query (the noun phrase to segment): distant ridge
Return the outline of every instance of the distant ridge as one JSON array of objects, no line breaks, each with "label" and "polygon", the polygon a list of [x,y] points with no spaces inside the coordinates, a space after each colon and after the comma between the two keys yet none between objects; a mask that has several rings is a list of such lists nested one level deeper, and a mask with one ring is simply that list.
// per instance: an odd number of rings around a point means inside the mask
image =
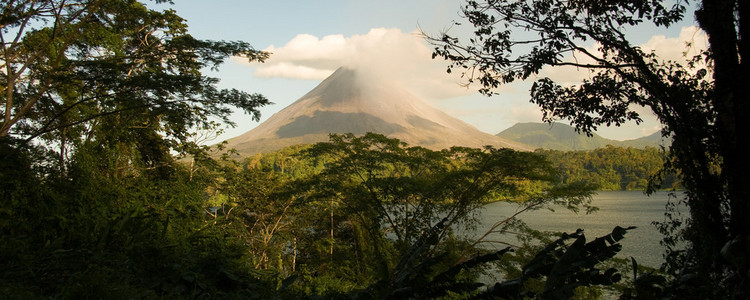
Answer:
[{"label": "distant ridge", "polygon": [[464,122],[452,117],[437,109],[397,85],[365,73],[345,68],[340,68],[312,90],[292,104],[275,114],[255,128],[235,138],[228,140],[228,147],[233,148],[243,155],[272,151],[293,145],[315,143],[329,140],[329,133],[350,133],[361,135],[367,132],[380,133],[392,138],[397,138],[413,146],[420,146],[437,150],[456,146],[481,147],[487,145],[531,151],[531,147],[482,132]]},{"label": "distant ridge", "polygon": [[648,146],[652,147],[667,146],[669,141],[665,141],[659,132],[643,137],[635,139],[623,141],[613,140],[601,137],[595,133],[590,137],[575,131],[574,127],[561,123],[532,123],[518,123],[507,129],[497,134],[497,136],[525,144],[537,148],[567,151],[576,150],[591,150],[604,147],[608,145],[624,147],[644,148]]}]

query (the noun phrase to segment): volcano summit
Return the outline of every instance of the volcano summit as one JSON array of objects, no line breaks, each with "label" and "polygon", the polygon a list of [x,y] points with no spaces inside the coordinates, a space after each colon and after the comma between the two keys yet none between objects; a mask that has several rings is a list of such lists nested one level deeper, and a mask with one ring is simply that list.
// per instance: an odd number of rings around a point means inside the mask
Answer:
[{"label": "volcano summit", "polygon": [[272,116],[255,128],[228,141],[228,148],[235,148],[240,154],[245,155],[276,150],[287,146],[328,141],[329,133],[352,133],[358,136],[368,132],[380,133],[392,138],[397,138],[413,146],[420,146],[431,149],[442,149],[454,146],[481,147],[487,145],[524,150],[532,150],[528,146],[485,133],[435,108],[403,88],[365,73],[345,68],[339,68],[316,87],[298,100]]}]

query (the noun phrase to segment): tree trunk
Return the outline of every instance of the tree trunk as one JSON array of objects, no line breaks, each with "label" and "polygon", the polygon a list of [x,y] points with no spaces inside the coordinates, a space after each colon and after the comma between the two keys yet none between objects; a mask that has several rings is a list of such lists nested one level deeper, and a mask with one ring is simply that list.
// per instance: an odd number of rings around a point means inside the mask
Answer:
[{"label": "tree trunk", "polygon": [[[748,190],[750,186],[750,166],[744,152],[749,149],[750,145],[746,136],[750,130],[750,122],[748,108],[748,98],[745,86],[750,78],[747,65],[741,58],[749,59],[747,44],[741,42],[741,37],[750,35],[749,24],[743,24],[744,19],[750,17],[749,9],[747,1],[733,1],[703,0],[701,9],[695,13],[701,27],[708,35],[709,45],[714,65],[714,85],[713,105],[717,114],[716,126],[719,140],[719,152],[723,160],[721,164],[721,172],[727,183],[726,194],[729,201],[729,224],[727,224],[729,235],[724,240],[738,239],[747,241],[750,231],[750,207]],[[742,261],[746,263],[733,266],[739,276],[746,277],[748,273],[747,253],[747,243],[745,241]],[[734,259],[729,256],[724,259]],[[745,294],[748,288],[744,286]]]}]

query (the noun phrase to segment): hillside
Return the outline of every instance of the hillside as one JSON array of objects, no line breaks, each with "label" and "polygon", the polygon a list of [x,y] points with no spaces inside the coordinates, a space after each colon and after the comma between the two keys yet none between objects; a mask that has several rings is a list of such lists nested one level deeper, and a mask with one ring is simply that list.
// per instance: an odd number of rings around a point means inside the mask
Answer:
[{"label": "hillside", "polygon": [[497,134],[497,136],[503,138],[521,143],[537,148],[567,151],[574,150],[591,150],[609,145],[624,147],[644,148],[648,146],[651,147],[658,147],[662,145],[662,139],[661,134],[657,132],[651,135],[631,140],[620,141],[604,138],[595,133],[590,138],[584,134],[580,134],[571,126],[561,123],[518,123],[507,129]]}]

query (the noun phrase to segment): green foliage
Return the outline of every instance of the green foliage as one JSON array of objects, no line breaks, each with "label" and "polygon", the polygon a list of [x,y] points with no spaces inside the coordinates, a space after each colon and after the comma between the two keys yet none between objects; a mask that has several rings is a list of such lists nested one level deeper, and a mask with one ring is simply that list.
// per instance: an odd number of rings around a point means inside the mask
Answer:
[{"label": "green foliage", "polygon": [[[20,297],[26,294],[64,298],[101,297],[115,291],[124,298],[189,297],[250,298],[319,296],[328,297],[465,297],[481,292],[480,274],[492,270],[492,263],[511,259],[506,250],[490,251],[456,232],[473,227],[479,206],[498,197],[517,199],[527,210],[561,206],[575,210],[588,204],[591,188],[583,184],[557,185],[551,165],[541,155],[504,149],[455,149],[436,151],[409,146],[381,135],[369,134],[362,137],[332,136],[332,141],[290,151],[293,174],[310,174],[295,178],[275,167],[272,153],[267,160],[228,161],[198,160],[183,164],[172,160],[162,161],[159,173],[148,165],[135,162],[120,170],[119,147],[78,147],[64,177],[37,178],[29,167],[21,167],[29,153],[10,163],[28,176],[15,179],[39,182],[37,190],[21,184],[11,189],[19,204],[6,209],[8,215],[24,215],[24,227],[11,223],[0,223],[6,244],[0,247],[2,258],[13,262],[3,274],[3,289],[13,290]],[[517,251],[533,254],[549,239],[540,234]],[[522,290],[534,291],[532,282],[545,282],[551,273],[529,277]],[[531,232],[517,220],[502,228],[500,232]],[[576,279],[576,286],[601,283],[590,278]],[[530,260],[511,260],[509,270],[515,270]],[[586,253],[606,256],[613,252],[606,247]],[[3,152],[18,153],[18,145],[5,144]],[[557,247],[569,248],[562,241]]]},{"label": "green foliage", "polygon": [[[200,74],[203,68],[215,69],[229,56],[244,56],[261,62],[268,57],[268,53],[257,51],[245,42],[206,41],[196,40],[187,33],[187,24],[171,10],[153,11],[138,1],[64,1],[48,0],[31,2],[9,2],[2,5],[3,48],[0,63],[5,71],[0,78],[0,99],[5,108],[0,125],[0,136],[10,135],[28,140],[39,138],[59,146],[59,156],[64,159],[69,151],[88,141],[96,140],[102,143],[124,142],[130,144],[143,140],[164,139],[160,147],[174,148],[178,144],[187,142],[187,135],[190,128],[211,126],[210,118],[218,118],[226,122],[231,107],[241,108],[259,119],[258,107],[269,103],[263,96],[235,90],[220,90],[216,88],[218,80]],[[142,144],[138,150],[146,157],[155,145]]]},{"label": "green foliage", "polygon": [[[640,148],[609,146],[589,150],[567,151],[539,149],[534,152],[540,154],[550,161],[556,170],[555,174],[563,183],[586,182],[594,184],[598,190],[647,190],[653,179],[659,177],[658,185],[652,189],[681,189],[679,174],[663,168],[667,155],[662,150],[651,147]],[[310,145],[299,145],[286,148],[273,152],[256,155],[245,160],[245,164],[257,167],[272,168],[277,172],[285,173],[289,178],[298,179],[321,172],[324,167],[324,162],[320,160],[312,162],[300,153]],[[492,191],[491,199],[512,199],[513,195],[503,195]],[[519,188],[531,190],[536,188],[532,182],[519,183]]]},{"label": "green foliage", "polygon": [[[433,151],[417,147],[409,147],[397,140],[374,134],[367,134],[361,137],[350,135],[332,135],[330,143],[319,143],[303,152],[312,166],[322,164],[326,167],[316,177],[294,183],[305,192],[302,202],[314,205],[306,212],[313,213],[319,209],[317,220],[325,220],[323,224],[317,223],[312,231],[329,240],[328,247],[318,247],[316,257],[324,257],[339,264],[339,259],[346,258],[358,268],[350,275],[365,294],[388,295],[392,292],[433,296],[472,290],[480,286],[475,280],[483,267],[476,267],[494,255],[470,258],[468,253],[487,252],[476,247],[479,242],[472,242],[454,234],[460,228],[473,228],[477,209],[486,202],[502,199],[517,199],[532,209],[561,205],[574,210],[582,206],[589,209],[590,186],[581,184],[555,185],[554,170],[544,157],[533,153],[491,148],[481,149],[456,148],[440,151]],[[312,258],[306,258],[305,265],[314,265]],[[334,271],[331,269],[317,269],[321,273]]]},{"label": "green foliage", "polygon": [[[617,243],[630,228],[616,227],[611,233],[587,243],[582,229],[573,234],[564,234],[558,239],[548,244],[521,268],[521,276],[501,282],[480,290],[484,284],[477,282],[475,278],[461,279],[457,275],[461,272],[475,268],[479,265],[504,259],[510,248],[475,256],[463,262],[456,264],[432,277],[425,276],[425,268],[436,268],[436,261],[425,261],[419,264],[415,263],[416,257],[429,249],[428,245],[437,243],[439,231],[444,227],[445,218],[422,236],[402,257],[395,270],[395,275],[388,280],[382,280],[353,296],[357,298],[387,299],[394,298],[434,298],[461,295],[469,299],[501,298],[506,299],[526,299],[536,297],[547,299],[568,299],[583,291],[581,287],[596,285],[611,285],[621,280],[621,276],[615,268],[608,268],[602,272],[597,266],[602,262],[613,257],[622,247]],[[534,282],[542,279],[545,283],[541,289],[535,288]],[[434,256],[432,260],[440,260],[441,256]],[[571,243],[567,243],[571,239],[575,240]]]},{"label": "green foliage", "polygon": [[[613,257],[622,247],[617,242],[621,240],[626,232],[634,227],[622,228],[618,226],[609,234],[587,243],[581,229],[573,234],[564,234],[558,239],[550,243],[535,255],[533,259],[523,266],[520,278],[496,284],[482,293],[485,295],[513,299],[519,299],[537,296],[547,299],[566,299],[571,298],[579,287],[590,285],[610,285],[621,280],[621,275],[613,268],[608,268],[602,272],[597,268],[598,264]],[[526,281],[546,275],[546,280],[542,290],[528,289]],[[564,243],[571,239],[575,240],[570,244]]]},{"label": "green foliage", "polygon": [[197,297],[203,295],[251,295],[265,285],[244,262],[248,256],[241,242],[225,235],[228,228],[209,223],[204,212],[204,186],[188,180],[187,172],[178,166],[169,166],[171,175],[166,178],[152,177],[139,172],[123,177],[114,176],[95,159],[79,151],[65,178],[47,178],[33,186],[25,185],[13,190],[26,193],[8,202],[7,211],[12,216],[23,216],[17,222],[0,224],[4,242],[0,249],[0,256],[10,263],[2,274],[4,288],[17,289],[45,297],[55,295],[65,298],[154,298],[159,296],[178,297]]},{"label": "green foliage", "polygon": [[505,149],[480,149],[457,148],[441,151],[433,151],[418,147],[406,147],[397,140],[388,139],[381,135],[368,134],[360,138],[352,136],[332,136],[332,142],[317,144],[308,151],[312,156],[329,158],[326,168],[316,179],[319,189],[324,190],[324,197],[334,195],[344,210],[363,215],[361,219],[372,220],[374,228],[385,227],[385,231],[393,232],[398,243],[411,244],[419,233],[423,232],[436,222],[447,216],[449,225],[465,222],[472,211],[486,202],[499,199],[490,197],[502,194],[511,197],[518,197],[533,192],[527,189],[529,181],[549,181],[553,179],[552,170],[544,159],[537,155]]},{"label": "green foliage", "polygon": [[661,150],[649,147],[642,149],[607,146],[589,151],[570,151],[566,152],[553,150],[537,150],[536,153],[543,155],[555,165],[563,182],[586,181],[597,185],[599,190],[646,190],[649,186],[651,179],[657,176],[662,176],[659,188],[666,189],[673,189],[680,188],[676,174],[661,174],[665,155]]},{"label": "green foliage", "polygon": [[[20,298],[25,294],[57,298],[173,298],[220,297],[262,298],[265,292],[274,290],[268,277],[260,276],[249,264],[244,243],[234,237],[235,228],[211,221],[205,211],[209,192],[216,186],[219,163],[209,158],[191,129],[215,130],[218,126],[210,118],[226,119],[232,105],[258,117],[257,107],[269,103],[263,96],[216,88],[217,80],[201,75],[202,68],[215,68],[230,56],[241,55],[260,62],[269,56],[244,42],[200,41],[191,37],[183,20],[172,11],[151,11],[138,1],[13,1],[2,4],[3,50],[0,59],[4,71],[0,77],[0,97],[4,108],[0,128],[0,189],[5,197],[0,215],[0,231],[4,243],[0,247],[0,259],[10,262],[1,275],[3,290],[17,290]],[[190,168],[184,168],[172,155],[171,150],[193,158]]]}]

